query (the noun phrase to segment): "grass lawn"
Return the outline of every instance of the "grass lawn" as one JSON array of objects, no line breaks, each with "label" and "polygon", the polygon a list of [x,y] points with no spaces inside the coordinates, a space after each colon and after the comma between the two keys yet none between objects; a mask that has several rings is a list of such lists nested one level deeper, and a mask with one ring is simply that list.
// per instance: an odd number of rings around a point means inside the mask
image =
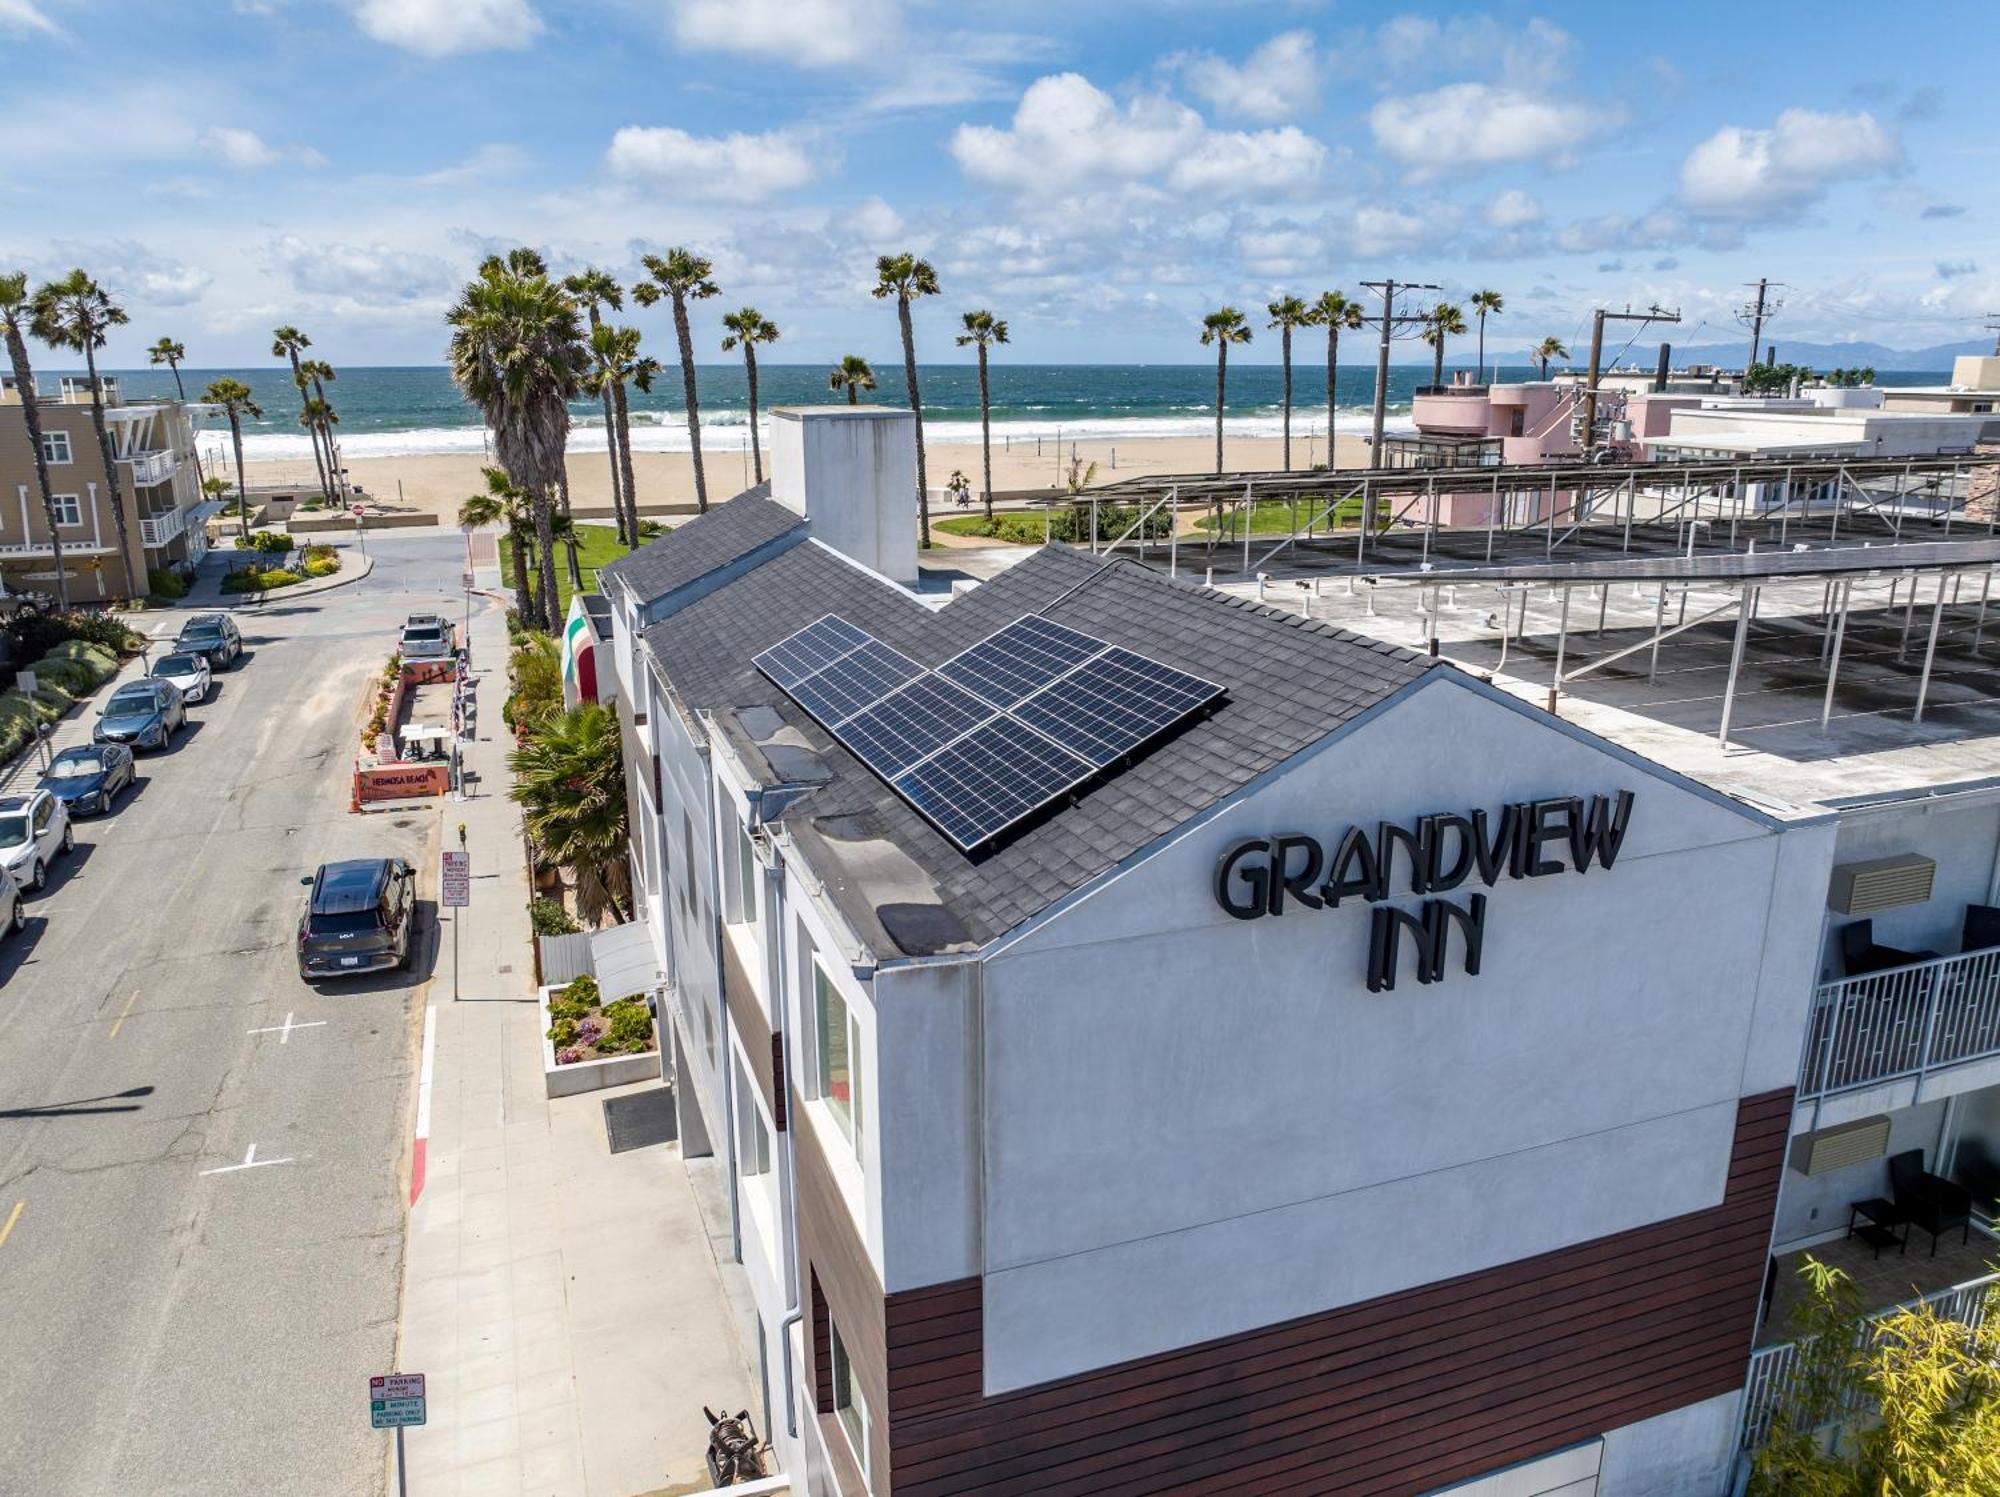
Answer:
[{"label": "grass lawn", "polygon": [[[1290,534],[1295,523],[1302,533],[1307,523],[1316,519],[1315,533],[1323,533],[1328,527],[1328,521],[1319,517],[1335,496],[1330,495],[1299,496],[1295,505],[1290,501],[1258,501],[1252,511],[1252,535]],[[1351,529],[1358,526],[1362,509],[1360,497],[1341,499],[1331,520],[1335,529]],[[1240,507],[1228,507],[1222,513],[1222,534],[1240,534]],[[1386,523],[1389,515],[1388,500],[1377,500],[1378,523]],[[1214,525],[1214,515],[1205,515],[1195,524],[1198,531],[1206,532]]]},{"label": "grass lawn", "polygon": [[[579,524],[576,528],[579,567],[582,573],[587,591],[594,589],[597,569],[625,555],[624,549],[618,542],[615,528],[609,525]],[[560,601],[559,619],[567,616],[572,593],[563,543],[558,541],[555,567]],[[499,542],[500,571],[503,585],[511,587],[513,576],[512,539],[503,534]]]}]

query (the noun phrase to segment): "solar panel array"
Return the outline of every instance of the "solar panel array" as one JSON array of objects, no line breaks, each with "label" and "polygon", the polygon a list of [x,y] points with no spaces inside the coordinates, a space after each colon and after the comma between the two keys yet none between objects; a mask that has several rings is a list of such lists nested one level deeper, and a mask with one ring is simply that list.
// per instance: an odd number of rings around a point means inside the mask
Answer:
[{"label": "solar panel array", "polygon": [[753,657],[758,667],[958,846],[970,852],[1222,696],[1223,687],[1035,615],[1024,616],[931,670],[831,614]]}]

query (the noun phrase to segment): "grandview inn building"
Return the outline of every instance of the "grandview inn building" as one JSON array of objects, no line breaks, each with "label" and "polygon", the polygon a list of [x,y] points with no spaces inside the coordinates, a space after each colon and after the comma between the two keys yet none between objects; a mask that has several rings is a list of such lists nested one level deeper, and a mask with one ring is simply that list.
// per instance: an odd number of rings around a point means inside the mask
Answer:
[{"label": "grandview inn building", "polygon": [[[92,603],[145,595],[149,571],[197,565],[207,551],[206,520],[224,506],[204,499],[197,470],[190,407],[177,401],[123,401],[115,378],[104,378],[107,425],[125,510],[126,544],[122,550],[102,451],[95,431],[87,379],[63,376],[36,397],[56,513],[54,539],[59,542],[71,601]],[[54,550],[19,390],[10,374],[0,379],[0,575],[9,591],[55,593]]]},{"label": "grandview inn building", "polygon": [[[1925,730],[1878,718],[1815,759],[1755,674],[1779,602],[1767,597],[1729,751],[1699,730],[1579,687],[1552,714],[1523,662],[1547,669],[1546,596],[1504,595],[1508,656],[1471,585],[1445,609],[1435,583],[1347,592],[1312,575],[1268,605],[1264,578],[1199,586],[1123,549],[1035,548],[1013,562],[915,550],[913,426],[906,412],[848,407],[775,412],[773,479],[604,570],[641,912],[666,981],[659,997],[684,1154],[714,1156],[729,1180],[730,1242],[752,1294],[765,1426],[796,1491],[833,1494],[1319,1492],[1506,1497],[1724,1493],[1792,1366],[1781,1326],[1803,1248],[1852,1264],[1882,1305],[1977,1277],[1992,1190],[1961,1225],[1916,1210],[2000,1150],[2000,986],[1990,954],[2000,857],[2000,763],[1978,738],[1971,589],[1921,584],[1953,629]],[[1890,622],[1842,604],[1849,687],[1888,695]],[[1777,726],[1758,757],[1807,768],[1783,796],[1740,746],[1767,714]],[[1890,1249],[1848,1235],[1852,1202],[1870,1202]],[[1669,670],[1707,647],[1693,630],[1670,640]],[[1638,607],[1606,587],[1607,630]]]}]

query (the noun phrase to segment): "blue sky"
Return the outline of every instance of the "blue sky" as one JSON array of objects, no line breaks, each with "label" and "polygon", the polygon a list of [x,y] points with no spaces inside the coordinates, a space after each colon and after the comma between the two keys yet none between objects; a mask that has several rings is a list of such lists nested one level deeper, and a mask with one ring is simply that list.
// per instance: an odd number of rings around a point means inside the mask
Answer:
[{"label": "blue sky", "polygon": [[[893,313],[867,295],[874,254],[909,247],[937,264],[945,295],[919,313],[921,357],[950,360],[957,310],[987,305],[1009,320],[1019,361],[1198,362],[1201,313],[1393,276],[1506,295],[1490,344],[1516,351],[1550,333],[1579,346],[1593,305],[1660,302],[1685,309],[1680,345],[1735,340],[1744,282],[1765,274],[1787,284],[1772,338],[1919,346],[1970,338],[2000,301],[1993,195],[1999,122],[1987,75],[2000,26],[1983,7],[1857,5],[1403,7],[1344,3],[924,3],[920,0],[234,0],[0,0],[0,267],[89,267],[133,313],[113,365],[170,332],[199,366],[266,361],[271,325],[295,321],[337,363],[436,363],[450,294],[485,252],[527,241],[564,266],[597,262],[630,279],[640,252],[686,242],[712,257],[724,297],[698,309],[697,345],[714,358],[721,310],[748,301],[784,328],[774,359],[815,363],[851,351],[893,361]],[[630,314],[670,354],[670,330],[658,311]],[[1262,331],[1247,358],[1275,358],[1276,340]]]}]

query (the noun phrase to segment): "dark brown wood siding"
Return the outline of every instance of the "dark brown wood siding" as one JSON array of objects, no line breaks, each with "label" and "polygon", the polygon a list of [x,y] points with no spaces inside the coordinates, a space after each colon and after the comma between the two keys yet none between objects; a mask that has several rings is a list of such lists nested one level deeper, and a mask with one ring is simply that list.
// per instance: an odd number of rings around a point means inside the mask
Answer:
[{"label": "dark brown wood siding", "polygon": [[[838,1327],[857,1384],[871,1413],[871,1462],[876,1473],[889,1472],[888,1384],[883,1292],[861,1234],[808,1119],[795,1129],[796,1205],[800,1251],[812,1286],[814,1312],[802,1321],[811,1336],[806,1356],[814,1369],[816,1401],[821,1413],[831,1413],[831,1365],[827,1347],[828,1322]],[[799,1098],[792,1097],[793,1115],[799,1117]],[[877,1497],[886,1490],[886,1482],[877,1482]]]},{"label": "dark brown wood siding", "polygon": [[1740,1387],[1745,1376],[1792,1105],[1790,1090],[1741,1100],[1725,1197],[1718,1207],[1442,1282],[990,1399],[982,1396],[983,1322],[981,1283],[976,1277],[890,1296],[884,1310],[893,1489],[901,1497],[966,1493],[1109,1497],[1164,1492],[1415,1494],[1463,1480]]}]

